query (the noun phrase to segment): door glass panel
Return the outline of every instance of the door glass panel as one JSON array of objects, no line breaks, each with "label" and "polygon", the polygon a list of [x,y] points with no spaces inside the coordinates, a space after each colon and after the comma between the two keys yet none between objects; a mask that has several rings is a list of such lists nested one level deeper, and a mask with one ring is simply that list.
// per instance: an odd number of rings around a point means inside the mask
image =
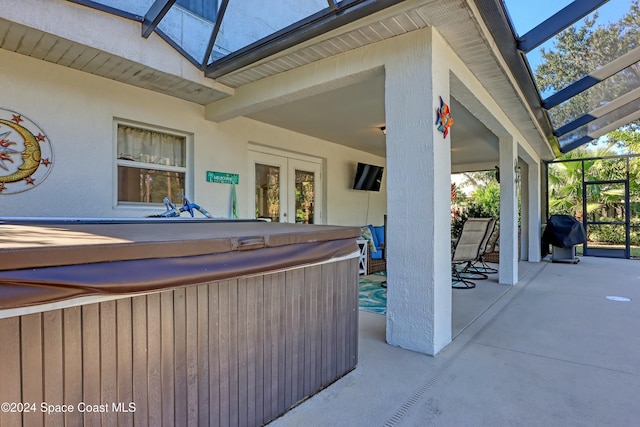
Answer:
[{"label": "door glass panel", "polygon": [[315,174],[312,172],[308,172],[295,169],[295,208],[296,216],[295,223],[314,224],[315,186]]},{"label": "door glass panel", "polygon": [[590,223],[605,222],[624,222],[626,217],[625,208],[625,187],[624,183],[608,183],[604,184],[588,184],[586,187],[586,198],[588,220]]},{"label": "door glass panel", "polygon": [[587,222],[587,250],[586,255],[596,256],[627,257],[626,233],[625,190],[625,183],[587,183],[586,188]]},{"label": "door glass panel", "polygon": [[[585,177],[585,181],[596,181],[619,180],[626,180],[627,174],[627,170],[626,159],[622,158],[606,158],[602,159],[590,159],[584,161]],[[616,184],[620,188],[624,189],[624,185],[620,183]]]},{"label": "door glass panel", "polygon": [[626,247],[626,229],[625,225],[601,224],[588,224],[587,237],[587,246],[589,251],[593,253],[592,249],[595,249],[599,251],[606,250],[619,250],[624,251]]},{"label": "door glass panel", "polygon": [[640,157],[633,157],[629,159],[629,196],[630,210],[629,215],[632,226],[640,226]]},{"label": "door glass panel", "polygon": [[255,163],[255,214],[256,218],[267,218],[274,222],[279,222],[280,216],[280,168],[275,166],[260,164]]},{"label": "door glass panel", "polygon": [[633,258],[640,258],[640,157],[631,157],[629,160],[629,176],[630,174],[629,187],[629,218],[631,227],[630,232],[630,242],[631,246],[630,251],[630,256]]},{"label": "door glass panel", "polygon": [[640,195],[630,195],[630,212],[629,214],[632,225],[636,226],[640,226]]},{"label": "door glass panel", "polygon": [[640,226],[635,226],[630,228],[630,257],[636,259],[640,259]]}]

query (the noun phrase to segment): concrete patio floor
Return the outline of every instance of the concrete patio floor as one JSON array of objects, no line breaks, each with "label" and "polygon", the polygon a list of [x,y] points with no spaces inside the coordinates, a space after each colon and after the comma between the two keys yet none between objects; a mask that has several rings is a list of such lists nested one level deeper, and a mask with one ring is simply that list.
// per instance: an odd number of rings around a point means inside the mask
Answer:
[{"label": "concrete patio floor", "polygon": [[[640,417],[640,406],[637,402],[640,390],[640,262],[631,260],[582,257],[579,264],[541,263],[520,263],[520,282],[512,287],[498,285],[495,280],[479,282],[475,290],[454,291],[454,341],[435,357],[428,356],[388,345],[385,341],[385,316],[360,311],[359,361],[355,370],[273,422],[268,426],[506,426],[636,426]],[[606,296],[630,297],[630,302],[611,301]]]}]

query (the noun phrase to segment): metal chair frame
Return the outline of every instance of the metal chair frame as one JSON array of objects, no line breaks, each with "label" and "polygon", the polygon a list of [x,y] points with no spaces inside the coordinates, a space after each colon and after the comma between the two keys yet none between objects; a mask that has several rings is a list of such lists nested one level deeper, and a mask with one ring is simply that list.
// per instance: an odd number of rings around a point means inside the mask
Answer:
[{"label": "metal chair frame", "polygon": [[[456,289],[473,289],[477,285],[472,280],[480,280],[488,278],[486,273],[473,270],[473,263],[477,262],[488,240],[487,236],[491,223],[495,224],[495,219],[491,218],[468,218],[464,224],[460,235],[452,252],[452,278],[454,282],[451,286]],[[458,266],[462,266],[461,270]]]}]

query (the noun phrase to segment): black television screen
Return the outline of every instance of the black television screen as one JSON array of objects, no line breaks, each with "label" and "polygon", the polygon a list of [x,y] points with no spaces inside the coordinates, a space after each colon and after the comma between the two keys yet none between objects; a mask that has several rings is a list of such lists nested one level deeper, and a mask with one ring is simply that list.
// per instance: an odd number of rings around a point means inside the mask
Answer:
[{"label": "black television screen", "polygon": [[353,189],[357,190],[378,191],[379,192],[384,168],[380,166],[370,165],[371,164],[358,163],[354,182]]}]

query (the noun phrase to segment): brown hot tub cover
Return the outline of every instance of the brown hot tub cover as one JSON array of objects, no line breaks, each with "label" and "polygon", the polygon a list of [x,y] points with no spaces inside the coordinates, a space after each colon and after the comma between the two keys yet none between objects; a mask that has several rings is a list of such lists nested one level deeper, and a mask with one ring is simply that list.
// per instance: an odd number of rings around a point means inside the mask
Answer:
[{"label": "brown hot tub cover", "polygon": [[173,220],[117,221],[0,221],[0,309],[13,308],[63,300],[79,296],[144,292],[284,269],[302,265],[326,261],[348,255],[358,250],[356,240],[361,232],[356,227],[268,223],[257,221]]}]

